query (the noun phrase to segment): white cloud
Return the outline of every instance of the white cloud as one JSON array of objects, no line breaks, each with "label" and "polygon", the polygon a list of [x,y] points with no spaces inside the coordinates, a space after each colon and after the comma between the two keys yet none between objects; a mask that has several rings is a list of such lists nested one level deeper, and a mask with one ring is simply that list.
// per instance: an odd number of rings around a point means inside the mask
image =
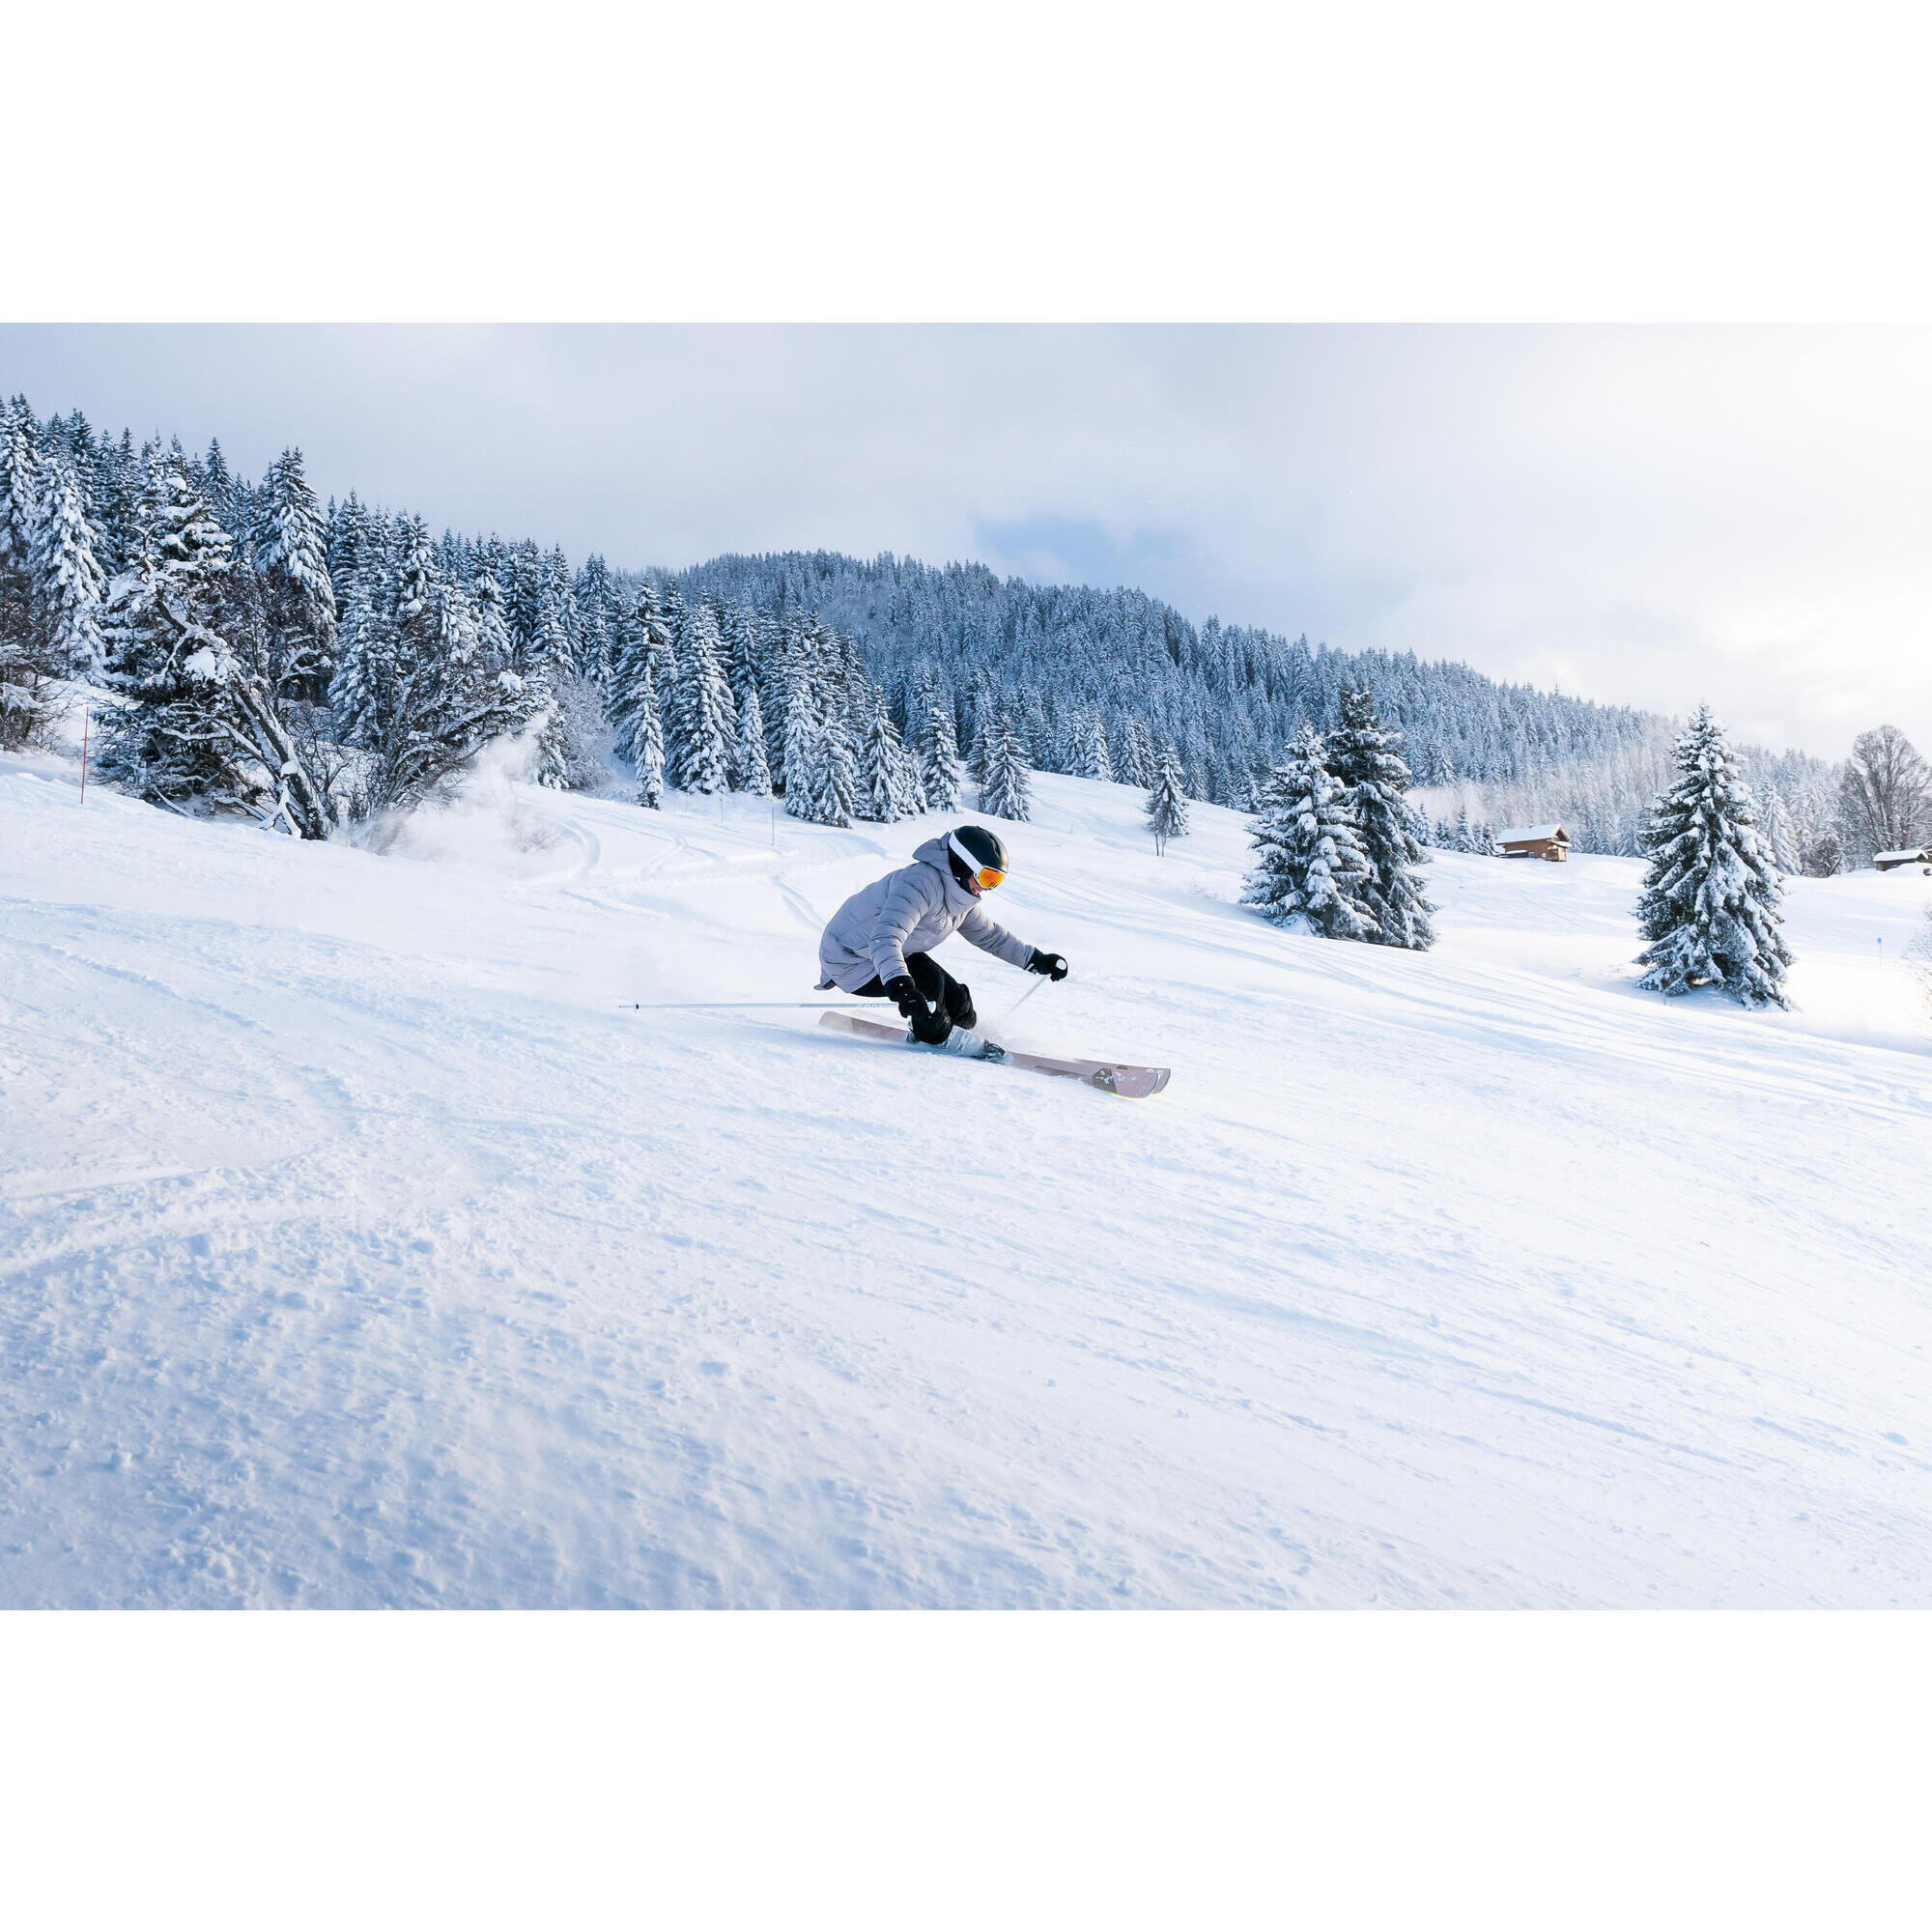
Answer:
[{"label": "white cloud", "polygon": [[422,509],[434,523],[529,534],[625,562],[687,563],[724,549],[812,547],[983,559],[1003,569],[1126,574],[1189,613],[1466,660],[1491,672],[1678,712],[1708,696],[1747,734],[1838,755],[1858,727],[1889,718],[1931,747],[1932,338],[1902,330],[1009,329],[145,329],[0,331],[1,386],[26,389],[41,412],[82,406],[97,423],[220,436],[232,460],[254,471],[288,440],[303,443],[319,485]]}]

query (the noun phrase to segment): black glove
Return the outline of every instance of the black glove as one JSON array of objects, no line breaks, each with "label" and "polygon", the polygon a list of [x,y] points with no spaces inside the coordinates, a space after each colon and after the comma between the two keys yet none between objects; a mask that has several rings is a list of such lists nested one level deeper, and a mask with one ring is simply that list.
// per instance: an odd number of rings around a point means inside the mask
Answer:
[{"label": "black glove", "polygon": [[944,1043],[952,1030],[952,1021],[942,1011],[934,1011],[909,976],[898,976],[884,984],[884,992],[895,1001],[902,1017],[907,1019],[914,1037],[923,1043],[937,1046]]},{"label": "black glove", "polygon": [[1035,948],[1028,962],[1027,970],[1035,974],[1047,976],[1054,981],[1064,980],[1067,977],[1068,967],[1064,957],[1056,953],[1044,952]]},{"label": "black glove", "polygon": [[935,1010],[923,1006],[910,1018],[910,1030],[915,1039],[932,1046],[944,1045],[953,1029],[952,1022],[943,1010]]}]

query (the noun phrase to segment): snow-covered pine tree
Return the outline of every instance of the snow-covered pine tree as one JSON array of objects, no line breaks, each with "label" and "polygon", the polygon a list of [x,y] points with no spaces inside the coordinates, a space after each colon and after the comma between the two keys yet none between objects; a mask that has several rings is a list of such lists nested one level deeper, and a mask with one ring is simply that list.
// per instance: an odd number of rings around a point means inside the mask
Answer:
[{"label": "snow-covered pine tree", "polygon": [[493,536],[475,552],[469,582],[469,610],[481,669],[492,674],[512,668],[515,649],[508,624],[500,577],[504,561],[502,545]]},{"label": "snow-covered pine tree", "polygon": [[225,580],[231,565],[231,541],[182,466],[170,463],[163,471],[142,555],[112,586],[104,621],[104,680],[129,701],[103,719],[99,757],[102,773],[138,796],[180,809],[210,791],[221,777],[221,759],[206,729],[206,713],[227,645],[217,629],[223,624]]},{"label": "snow-covered pine tree", "polygon": [[128,700],[102,719],[101,770],[138,795],[181,810],[199,803],[245,810],[263,824],[302,838],[327,838],[338,821],[326,767],[290,723],[255,573],[235,568],[232,540],[196,489],[184,466],[169,464],[134,566],[115,581],[103,628],[107,678]]},{"label": "snow-covered pine tree", "polygon": [[982,788],[986,781],[988,760],[999,713],[998,695],[989,671],[982,667],[974,675],[971,691],[971,732],[965,766],[976,787]]},{"label": "snow-covered pine tree", "polygon": [[552,688],[576,671],[577,648],[566,606],[558,599],[547,570],[536,603],[536,628],[526,660],[528,675],[541,675]]},{"label": "snow-covered pine tree", "polygon": [[299,448],[288,448],[270,465],[250,499],[252,561],[262,580],[267,619],[291,684],[305,696],[320,697],[326,691],[334,667],[333,646],[338,612],[327,557],[324,522],[320,503],[306,481]]},{"label": "snow-covered pine tree", "polygon": [[1407,799],[1409,771],[1400,753],[1400,738],[1382,724],[1367,686],[1344,686],[1339,694],[1340,725],[1326,739],[1326,763],[1342,789],[1371,870],[1354,894],[1374,923],[1372,937],[1386,945],[1426,951],[1434,942],[1431,906],[1414,872],[1428,858],[1414,835]]},{"label": "snow-covered pine tree", "polygon": [[749,695],[760,690],[758,644],[751,611],[741,604],[731,602],[724,605],[719,618],[719,629],[725,670],[736,707],[742,712]]},{"label": "snow-covered pine tree", "polygon": [[923,816],[930,808],[925,792],[919,755],[895,732],[893,780],[897,803],[903,817]]},{"label": "snow-covered pine tree", "polygon": [[335,576],[338,614],[334,670],[327,693],[339,742],[367,750],[375,741],[380,694],[391,688],[398,674],[396,631],[398,530],[385,517],[359,507],[351,497],[352,524],[338,546],[338,566]]},{"label": "snow-covered pine tree", "polygon": [[1031,769],[1021,739],[1010,718],[1002,712],[989,731],[985,761],[987,774],[980,791],[980,810],[986,814],[1024,823],[1030,818],[1031,791]]},{"label": "snow-covered pine tree", "polygon": [[576,611],[579,640],[577,673],[602,683],[608,674],[620,629],[621,611],[614,581],[603,556],[592,554],[578,572],[571,588],[571,600]]},{"label": "snow-covered pine tree", "polygon": [[725,674],[716,616],[710,605],[700,605],[690,622],[673,731],[667,733],[673,746],[672,784],[699,795],[728,790],[737,724],[735,705]]},{"label": "snow-covered pine tree", "polygon": [[554,546],[542,560],[541,576],[544,614],[539,654],[552,665],[554,681],[588,671],[601,676],[602,667],[586,665],[583,628],[566,557],[560,547]]},{"label": "snow-covered pine tree", "polygon": [[948,810],[957,802],[960,784],[960,767],[950,701],[935,691],[924,707],[917,743],[920,783],[927,810]]},{"label": "snow-covered pine tree", "polygon": [[615,755],[635,764],[638,754],[637,732],[646,687],[650,688],[653,706],[658,702],[655,673],[658,653],[668,646],[668,636],[656,591],[647,580],[640,589],[630,624],[626,627],[611,662],[606,682],[606,714],[615,732]]},{"label": "snow-covered pine tree", "polygon": [[819,770],[822,750],[817,714],[802,661],[794,663],[788,688],[783,753],[784,801],[787,813],[802,820],[812,821],[821,785]]},{"label": "snow-covered pine tree", "polygon": [[130,432],[124,429],[119,444],[102,443],[99,452],[93,509],[103,541],[99,559],[108,582],[126,568],[133,550],[141,469]]},{"label": "snow-covered pine tree", "polygon": [[1114,774],[1103,720],[1095,710],[1090,715],[1077,746],[1079,759],[1076,775],[1091,780],[1112,782]]},{"label": "snow-covered pine tree", "polygon": [[770,797],[773,789],[767,754],[762,713],[757,685],[754,680],[749,686],[739,711],[738,735],[733,773],[734,788],[741,792],[755,797]]},{"label": "snow-covered pine tree", "polygon": [[235,513],[235,482],[217,440],[212,437],[208,452],[198,465],[189,464],[189,471],[210,510],[232,538],[238,533]]},{"label": "snow-covered pine tree", "polygon": [[526,696],[537,731],[528,774],[539,786],[554,790],[569,790],[571,781],[570,741],[558,684],[548,664],[539,664],[532,671],[526,685]]},{"label": "snow-covered pine tree", "polygon": [[[0,743],[20,743],[27,730],[30,685],[35,692],[52,674],[40,644],[33,577],[33,559],[38,522],[38,474],[37,424],[24,397],[15,396],[0,412]],[[30,708],[36,724],[43,716],[43,698],[36,697]]]},{"label": "snow-covered pine tree", "polygon": [[1705,985],[1718,985],[1747,1006],[1789,1006],[1782,982],[1792,958],[1779,931],[1782,886],[1761,836],[1749,789],[1739,776],[1722,726],[1703,705],[1674,748],[1675,783],[1656,801],[1646,851],[1649,863],[1637,910],[1647,947],[1636,962],[1647,968],[1638,984],[1675,997]]},{"label": "snow-covered pine tree", "polygon": [[810,815],[815,823],[841,828],[851,825],[857,805],[857,759],[842,703],[829,702],[817,730],[813,753],[814,791]]},{"label": "snow-covered pine tree", "polygon": [[867,700],[863,730],[857,744],[857,810],[862,818],[880,823],[893,823],[915,813],[908,792],[905,752],[881,693],[872,692]]},{"label": "snow-covered pine tree", "polygon": [[31,574],[46,664],[64,675],[91,680],[100,674],[103,659],[101,623],[106,585],[97,558],[99,543],[72,460],[64,453],[55,453],[44,469],[37,513]]},{"label": "snow-covered pine tree", "polygon": [[1189,828],[1187,804],[1179,754],[1171,744],[1162,747],[1155,758],[1153,779],[1145,806],[1146,815],[1159,854],[1169,839],[1187,836]]},{"label": "snow-covered pine tree", "polygon": [[1368,940],[1376,929],[1354,896],[1370,871],[1339,784],[1327,768],[1321,739],[1305,723],[1272,778],[1250,837],[1258,861],[1247,881],[1242,900],[1278,924],[1303,923],[1310,931],[1334,939]]},{"label": "snow-covered pine tree", "polygon": [[1123,781],[1143,789],[1150,788],[1154,781],[1156,767],[1154,747],[1146,725],[1138,716],[1130,712],[1125,715],[1121,731],[1122,755],[1117,765]]},{"label": "snow-covered pine tree", "polygon": [[1764,822],[1763,831],[1774,864],[1780,874],[1788,875],[1799,870],[1796,840],[1791,813],[1778,790],[1772,786],[1765,793],[1763,814]]},{"label": "snow-covered pine tree", "polygon": [[633,753],[638,776],[638,802],[643,809],[662,810],[665,785],[665,760],[663,731],[653,671],[646,662],[642,682],[635,698],[632,728]]},{"label": "snow-covered pine tree", "polygon": [[435,794],[468,766],[484,744],[526,725],[549,696],[541,674],[527,681],[506,666],[489,664],[476,628],[473,604],[463,586],[443,582],[436,550],[414,518],[400,520],[398,567],[390,574],[391,601],[384,616],[384,649],[369,661],[376,683],[352,810],[356,817],[390,809],[408,809]]}]

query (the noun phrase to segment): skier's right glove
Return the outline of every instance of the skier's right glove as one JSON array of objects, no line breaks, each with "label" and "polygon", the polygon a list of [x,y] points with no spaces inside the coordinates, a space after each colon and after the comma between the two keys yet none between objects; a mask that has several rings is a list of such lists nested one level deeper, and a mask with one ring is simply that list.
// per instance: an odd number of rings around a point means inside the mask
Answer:
[{"label": "skier's right glove", "polygon": [[923,1007],[910,1017],[910,1030],[914,1037],[923,1043],[934,1046],[944,1045],[953,1030],[952,1022],[943,1010],[935,1010]]},{"label": "skier's right glove", "polygon": [[952,1030],[952,1023],[943,1011],[934,1011],[909,976],[898,976],[884,984],[883,991],[895,1001],[902,1017],[907,1018],[913,1037],[923,1043],[936,1046],[944,1043]]}]

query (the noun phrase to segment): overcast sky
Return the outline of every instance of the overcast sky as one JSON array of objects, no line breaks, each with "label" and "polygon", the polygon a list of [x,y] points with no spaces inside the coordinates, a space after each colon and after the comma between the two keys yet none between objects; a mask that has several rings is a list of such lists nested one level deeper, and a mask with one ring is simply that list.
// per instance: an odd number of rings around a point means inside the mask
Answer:
[{"label": "overcast sky", "polygon": [[25,392],[40,414],[80,407],[97,426],[176,434],[196,448],[217,434],[233,464],[253,474],[288,441],[303,447],[316,488],[422,511],[433,524],[603,552],[613,563],[684,565],[725,550],[814,548],[979,561],[1034,579],[1144,586],[1198,621],[1211,614],[1350,648],[1373,645],[1463,659],[1492,674],[1678,713],[1708,697],[1742,736],[1840,757],[1857,729],[1889,720],[1932,750],[1932,337],[1924,331],[1355,328],[176,328],[0,327],[0,390]]}]

